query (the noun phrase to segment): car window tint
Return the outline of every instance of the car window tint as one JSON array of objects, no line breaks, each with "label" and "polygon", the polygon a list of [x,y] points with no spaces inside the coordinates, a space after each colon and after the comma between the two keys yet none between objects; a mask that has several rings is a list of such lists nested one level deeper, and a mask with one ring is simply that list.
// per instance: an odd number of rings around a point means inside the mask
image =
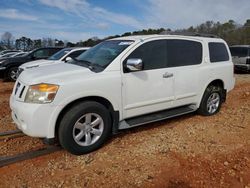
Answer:
[{"label": "car window tint", "polygon": [[166,40],[157,40],[155,41],[148,42],[144,44],[143,44],[133,51],[125,61],[128,59],[136,58],[141,59],[142,59],[144,67],[143,70],[149,70],[154,69],[165,68],[166,66]]},{"label": "car window tint", "polygon": [[211,42],[210,41],[209,46],[210,62],[215,63],[213,62],[217,62],[228,61],[229,59],[229,55],[226,47],[224,43],[216,42]]},{"label": "car window tint", "polygon": [[34,52],[34,57],[38,58],[47,57],[49,56],[49,50],[47,49],[39,49],[41,50],[36,50],[38,51]]},{"label": "car window tint", "polygon": [[51,56],[61,50],[61,48],[52,48],[48,50],[49,57],[50,56]]},{"label": "car window tint", "polygon": [[170,67],[186,66],[191,65],[196,65],[201,63],[202,61],[202,45],[200,42],[185,40],[180,40],[174,39],[172,40],[167,40],[167,66]]}]

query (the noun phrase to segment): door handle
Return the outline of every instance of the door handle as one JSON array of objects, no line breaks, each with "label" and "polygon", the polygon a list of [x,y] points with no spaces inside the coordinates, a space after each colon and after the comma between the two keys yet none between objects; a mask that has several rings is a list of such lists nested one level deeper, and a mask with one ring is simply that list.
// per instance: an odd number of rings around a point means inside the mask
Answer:
[{"label": "door handle", "polygon": [[173,77],[173,73],[169,73],[167,72],[163,74],[163,78],[168,78]]}]

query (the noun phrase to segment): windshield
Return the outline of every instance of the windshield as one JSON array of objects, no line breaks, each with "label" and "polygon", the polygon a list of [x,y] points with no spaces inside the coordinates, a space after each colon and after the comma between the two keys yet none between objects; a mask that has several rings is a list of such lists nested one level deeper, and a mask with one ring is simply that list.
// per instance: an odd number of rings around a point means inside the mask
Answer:
[{"label": "windshield", "polygon": [[48,58],[48,60],[59,60],[60,59],[65,55],[71,51],[71,49],[63,49],[59,51],[53,55]]},{"label": "windshield", "polygon": [[120,54],[130,45],[135,41],[125,40],[111,40],[109,41],[105,41],[91,48],[84,53],[77,57],[75,61],[71,61],[68,63],[76,64],[82,66],[81,62],[87,62],[89,66],[102,68],[103,69],[107,67],[116,57]]}]

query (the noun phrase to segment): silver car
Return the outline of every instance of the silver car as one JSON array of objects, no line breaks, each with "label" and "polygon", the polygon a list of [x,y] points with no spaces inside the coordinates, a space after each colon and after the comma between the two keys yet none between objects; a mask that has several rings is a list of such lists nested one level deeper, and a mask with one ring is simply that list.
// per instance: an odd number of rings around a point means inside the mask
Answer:
[{"label": "silver car", "polygon": [[233,62],[234,64],[235,70],[250,71],[250,45],[238,45],[236,46],[231,46],[230,49],[232,57]]}]

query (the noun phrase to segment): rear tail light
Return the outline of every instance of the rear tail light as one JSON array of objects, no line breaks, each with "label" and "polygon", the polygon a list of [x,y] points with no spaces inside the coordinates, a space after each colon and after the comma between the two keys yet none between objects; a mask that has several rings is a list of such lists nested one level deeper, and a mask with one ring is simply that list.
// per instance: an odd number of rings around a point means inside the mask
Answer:
[{"label": "rear tail light", "polygon": [[246,60],[246,64],[250,64],[250,58],[247,58]]}]

